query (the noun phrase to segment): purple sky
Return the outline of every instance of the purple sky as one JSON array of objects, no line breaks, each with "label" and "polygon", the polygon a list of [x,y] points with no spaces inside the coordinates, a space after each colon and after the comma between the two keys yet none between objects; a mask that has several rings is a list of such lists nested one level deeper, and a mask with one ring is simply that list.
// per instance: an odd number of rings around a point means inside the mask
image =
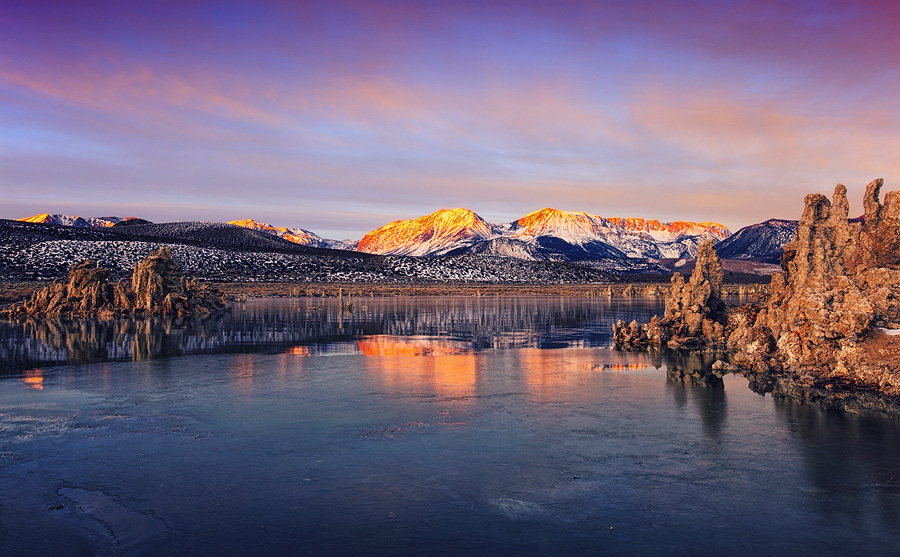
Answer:
[{"label": "purple sky", "polygon": [[799,218],[807,192],[829,193],[838,181],[849,186],[852,212],[860,213],[864,184],[883,176],[888,191],[900,188],[900,3],[855,1],[507,2],[474,1],[356,2],[63,2],[30,0],[0,4],[0,218],[18,218],[44,212],[86,216],[139,216],[153,221],[258,219],[279,226],[299,226],[331,238],[356,238],[390,221],[424,215],[440,208],[467,207],[493,222],[509,221],[546,206],[601,215],[720,222],[733,229],[770,218]]}]

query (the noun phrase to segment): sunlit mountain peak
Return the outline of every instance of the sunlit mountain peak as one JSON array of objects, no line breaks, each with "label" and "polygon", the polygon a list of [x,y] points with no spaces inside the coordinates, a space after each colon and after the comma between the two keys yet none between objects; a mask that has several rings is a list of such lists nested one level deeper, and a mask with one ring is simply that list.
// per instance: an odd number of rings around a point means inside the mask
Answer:
[{"label": "sunlit mountain peak", "polygon": [[538,236],[563,233],[564,234],[595,235],[602,224],[602,218],[582,212],[570,212],[549,208],[546,208],[533,212],[517,220],[516,224],[521,228],[517,230],[517,236]]},{"label": "sunlit mountain peak", "polygon": [[368,233],[357,245],[357,251],[380,254],[387,253],[402,255],[437,255],[459,247],[460,245],[488,239],[499,234],[499,228],[485,221],[471,210],[460,208],[438,210],[432,214],[412,219],[394,221]]}]

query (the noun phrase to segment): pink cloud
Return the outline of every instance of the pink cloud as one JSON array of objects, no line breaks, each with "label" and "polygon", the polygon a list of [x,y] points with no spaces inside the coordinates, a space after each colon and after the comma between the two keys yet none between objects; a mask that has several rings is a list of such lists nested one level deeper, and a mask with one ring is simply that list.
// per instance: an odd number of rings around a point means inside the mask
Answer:
[{"label": "pink cloud", "polygon": [[213,115],[262,124],[274,124],[280,121],[279,116],[267,111],[248,99],[224,93],[222,85],[207,77],[195,76],[190,80],[171,74],[159,74],[146,66],[136,66],[109,74],[100,73],[86,67],[79,68],[77,72],[58,72],[51,76],[41,73],[0,69],[0,81],[8,83],[54,99],[106,112],[152,115],[156,116],[172,108],[184,108]]},{"label": "pink cloud", "polygon": [[[717,164],[755,164],[776,168],[817,168],[856,172],[879,166],[890,171],[899,171],[895,156],[900,149],[900,137],[895,133],[900,127],[900,115],[874,106],[834,107],[832,114],[827,106],[812,106],[797,99],[759,99],[732,91],[659,86],[636,97],[630,108],[635,120],[654,140],[663,142],[688,155]],[[881,102],[890,102],[890,94],[886,92]]]}]

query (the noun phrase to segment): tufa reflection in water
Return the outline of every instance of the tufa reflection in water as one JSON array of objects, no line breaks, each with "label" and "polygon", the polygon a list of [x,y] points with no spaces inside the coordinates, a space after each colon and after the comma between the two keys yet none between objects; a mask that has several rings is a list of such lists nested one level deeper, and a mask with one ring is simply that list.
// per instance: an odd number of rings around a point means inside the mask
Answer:
[{"label": "tufa reflection in water", "polygon": [[838,520],[840,515],[849,512],[859,516],[876,511],[884,519],[895,525],[900,518],[900,508],[897,504],[900,491],[900,423],[877,416],[852,414],[798,403],[786,399],[774,398],[775,411],[798,440],[807,479],[819,493],[828,494],[828,499],[820,504],[817,511],[830,519]]},{"label": "tufa reflection in water", "polygon": [[[33,320],[0,323],[0,373],[20,373],[28,369],[58,365],[137,360],[201,353],[290,353],[306,355],[353,352],[426,351],[434,355],[499,348],[536,348],[609,347],[612,323],[619,318],[651,315],[660,309],[657,299],[636,303],[632,300],[533,297],[493,297],[371,298],[350,314],[341,310],[338,300],[268,299],[236,305],[231,314],[205,319],[132,318],[105,320]],[[441,338],[439,344],[410,340],[398,345],[397,338]],[[386,335],[395,338],[391,341],[375,340]]]}]

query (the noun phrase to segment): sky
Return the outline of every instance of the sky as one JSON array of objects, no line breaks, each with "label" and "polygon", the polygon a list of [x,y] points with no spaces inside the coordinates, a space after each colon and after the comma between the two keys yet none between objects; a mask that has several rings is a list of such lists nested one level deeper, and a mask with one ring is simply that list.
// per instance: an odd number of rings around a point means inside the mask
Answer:
[{"label": "sky", "polygon": [[0,218],[20,218],[44,212],[84,216],[138,216],[152,221],[257,219],[278,226],[301,227],[331,239],[356,238],[388,222],[456,207],[469,208],[490,222],[509,222],[544,206],[605,216],[721,222],[732,230],[771,218],[800,218],[806,193],[831,193],[838,182],[848,185],[852,213],[862,213],[863,187],[874,178],[885,178],[885,192],[900,188],[900,3],[892,1],[488,1],[426,1],[78,2],[0,1]]}]

